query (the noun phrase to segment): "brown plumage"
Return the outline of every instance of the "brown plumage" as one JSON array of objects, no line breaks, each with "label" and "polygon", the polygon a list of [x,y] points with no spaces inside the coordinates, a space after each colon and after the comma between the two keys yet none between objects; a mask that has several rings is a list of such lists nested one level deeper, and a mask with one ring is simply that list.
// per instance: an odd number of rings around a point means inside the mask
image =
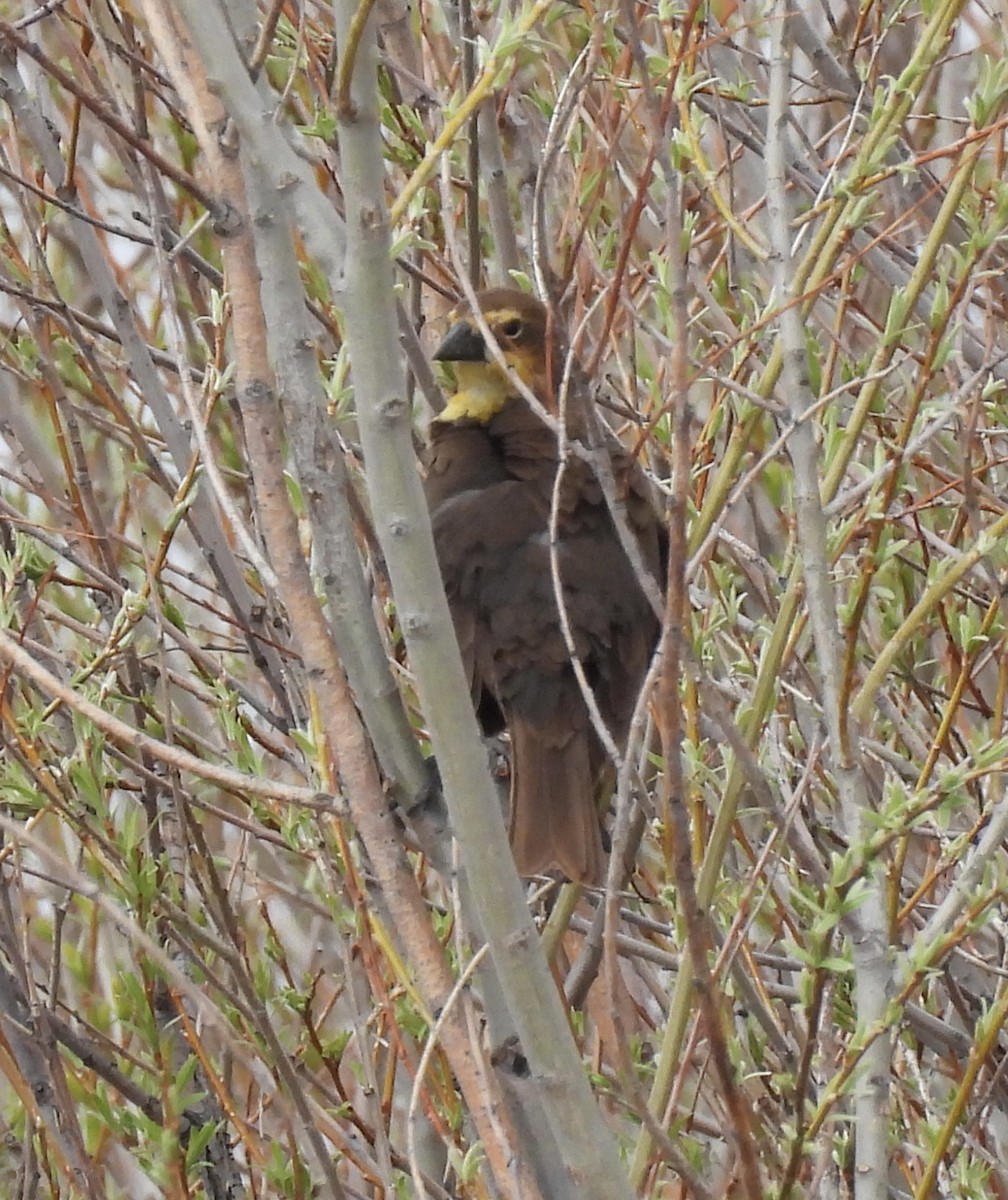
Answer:
[{"label": "brown plumage", "polygon": [[[486,734],[508,729],[512,744],[510,837],[518,872],[526,876],[557,869],[573,881],[598,883],[606,868],[596,797],[609,765],[571,665],[558,614],[551,575],[548,524],[558,458],[556,438],[495,361],[470,312],[463,310],[434,356],[454,367],[457,389],[431,428],[426,491],[442,574],[478,714]],[[658,623],[620,541],[599,483],[590,465],[571,455],[564,475],[557,528],[560,577],[577,653],[616,745],[624,746],[633,709],[658,635]],[[546,310],[537,300],[508,288],[479,293],[480,308],[509,365],[548,410],[556,414],[555,384],[564,360],[558,341],[548,343]],[[617,495],[646,567],[659,579],[663,533],[647,481],[635,460],[594,418],[584,387],[573,387],[566,405],[568,437],[600,442],[607,450]]]}]

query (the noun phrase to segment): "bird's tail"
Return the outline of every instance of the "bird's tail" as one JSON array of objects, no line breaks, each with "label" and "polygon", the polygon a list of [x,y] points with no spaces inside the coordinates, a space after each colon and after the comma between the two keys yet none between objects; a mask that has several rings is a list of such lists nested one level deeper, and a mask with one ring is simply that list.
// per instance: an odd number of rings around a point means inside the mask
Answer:
[{"label": "bird's tail", "polygon": [[517,871],[525,877],[559,869],[573,882],[600,884],[605,874],[605,856],[597,807],[587,728],[558,731],[512,714],[508,722],[512,742],[510,838]]}]

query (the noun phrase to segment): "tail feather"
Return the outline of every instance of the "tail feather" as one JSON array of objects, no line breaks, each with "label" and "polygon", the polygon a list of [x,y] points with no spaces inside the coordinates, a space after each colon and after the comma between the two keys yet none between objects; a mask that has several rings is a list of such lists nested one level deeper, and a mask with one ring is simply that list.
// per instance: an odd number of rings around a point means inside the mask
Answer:
[{"label": "tail feather", "polygon": [[524,877],[559,869],[573,882],[600,884],[605,873],[605,857],[597,808],[587,728],[554,730],[512,715],[508,721],[512,743],[510,840],[517,868]]}]

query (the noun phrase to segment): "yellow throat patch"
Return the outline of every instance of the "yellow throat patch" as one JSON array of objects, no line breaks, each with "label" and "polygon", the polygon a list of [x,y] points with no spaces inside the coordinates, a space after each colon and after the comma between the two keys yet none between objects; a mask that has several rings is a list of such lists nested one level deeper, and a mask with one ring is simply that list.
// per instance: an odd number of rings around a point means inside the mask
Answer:
[{"label": "yellow throat patch", "polygon": [[[449,399],[445,409],[434,419],[445,424],[468,419],[486,424],[503,409],[508,400],[517,395],[518,391],[510,376],[496,362],[477,362],[458,361],[450,363],[455,376],[457,390]],[[512,353],[506,356],[512,372],[528,386],[534,381],[534,366],[523,355]]]}]

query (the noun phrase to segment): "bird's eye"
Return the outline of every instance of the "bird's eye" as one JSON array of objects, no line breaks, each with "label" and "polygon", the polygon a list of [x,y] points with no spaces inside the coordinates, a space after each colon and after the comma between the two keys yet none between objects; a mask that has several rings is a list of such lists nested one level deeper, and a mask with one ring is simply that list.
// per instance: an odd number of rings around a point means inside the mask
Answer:
[{"label": "bird's eye", "polygon": [[519,336],[523,329],[522,321],[518,318],[511,318],[503,323],[500,328],[503,335],[509,338],[515,338]]}]

